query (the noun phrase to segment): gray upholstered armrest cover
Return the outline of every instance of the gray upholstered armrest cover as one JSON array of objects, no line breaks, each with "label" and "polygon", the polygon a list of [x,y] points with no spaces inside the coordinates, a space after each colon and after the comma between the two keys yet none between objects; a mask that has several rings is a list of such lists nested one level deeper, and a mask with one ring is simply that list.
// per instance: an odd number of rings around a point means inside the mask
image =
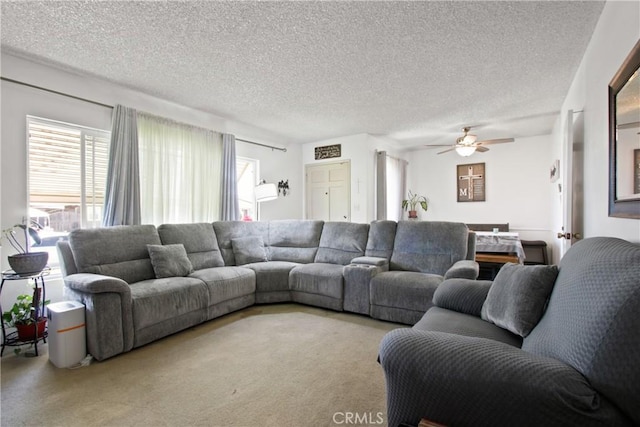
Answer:
[{"label": "gray upholstered armrest cover", "polygon": [[128,294],[130,299],[130,286],[123,280],[118,278],[96,274],[88,273],[76,273],[65,277],[64,280],[66,286],[78,292],[95,293],[114,292],[124,294]]},{"label": "gray upholstered armrest cover", "polygon": [[134,335],[131,292],[129,285],[123,280],[108,276],[86,273],[76,273],[65,277],[65,297],[81,302],[85,305],[85,317],[88,352],[97,360],[102,360],[133,349]]},{"label": "gray upholstered armrest cover", "polygon": [[453,264],[447,271],[444,276],[445,279],[453,278],[457,278],[476,279],[479,274],[479,265],[477,262],[469,260],[460,260]]},{"label": "gray upholstered armrest cover", "polygon": [[381,267],[383,271],[389,271],[389,262],[386,258],[367,256],[361,256],[363,257],[358,257],[351,260],[351,263],[354,264],[373,265],[371,266]]},{"label": "gray upholstered armrest cover", "polygon": [[538,356],[493,340],[436,332],[397,329],[386,334],[380,345],[380,362],[386,375],[389,426],[397,426],[402,422],[416,426],[422,417],[445,425],[510,426],[575,425],[601,425],[604,416],[610,416],[618,411],[610,403],[596,392],[585,378],[573,368],[554,359]]},{"label": "gray upholstered armrest cover", "polygon": [[433,300],[434,305],[462,313],[473,315],[480,317],[482,308],[492,283],[491,281],[481,280],[459,279],[447,279],[440,284],[434,293]]}]

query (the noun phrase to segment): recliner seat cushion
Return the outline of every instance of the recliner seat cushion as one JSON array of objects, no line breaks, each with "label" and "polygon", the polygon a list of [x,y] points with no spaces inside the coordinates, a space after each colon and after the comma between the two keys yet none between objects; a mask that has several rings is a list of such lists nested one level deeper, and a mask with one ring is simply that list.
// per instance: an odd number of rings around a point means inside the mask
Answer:
[{"label": "recliner seat cushion", "polygon": [[326,296],[341,300],[343,299],[343,276],[342,272],[344,267],[342,265],[318,263],[300,265],[294,268],[290,271],[289,282],[290,290]]},{"label": "recliner seat cushion", "polygon": [[219,303],[243,296],[249,295],[254,293],[256,289],[255,282],[255,273],[250,269],[242,267],[230,266],[196,270],[189,276],[203,281],[208,292],[208,304],[212,306]]},{"label": "recliner seat cushion", "polygon": [[443,280],[442,276],[430,274],[414,272],[396,271],[390,271],[377,274],[371,281],[370,286],[370,292],[371,304],[375,305],[407,309],[424,313],[432,304],[432,297],[437,287]]},{"label": "recliner seat cushion", "polygon": [[131,284],[132,310],[134,327],[136,331],[188,313],[206,309],[210,303],[206,285],[200,280],[190,277],[172,277],[168,278],[146,280]]}]

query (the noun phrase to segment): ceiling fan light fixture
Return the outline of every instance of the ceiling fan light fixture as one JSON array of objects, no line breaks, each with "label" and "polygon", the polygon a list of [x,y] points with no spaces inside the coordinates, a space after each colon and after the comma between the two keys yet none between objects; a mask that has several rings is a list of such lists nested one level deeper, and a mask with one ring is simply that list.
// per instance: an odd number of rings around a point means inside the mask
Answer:
[{"label": "ceiling fan light fixture", "polygon": [[459,146],[455,147],[456,152],[461,156],[466,157],[467,157],[471,155],[475,152],[476,148],[475,146]]}]

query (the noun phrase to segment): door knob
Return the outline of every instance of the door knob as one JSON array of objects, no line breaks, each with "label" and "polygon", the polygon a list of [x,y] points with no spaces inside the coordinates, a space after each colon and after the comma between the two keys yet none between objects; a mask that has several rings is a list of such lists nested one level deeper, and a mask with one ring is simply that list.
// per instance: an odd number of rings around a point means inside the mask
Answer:
[{"label": "door knob", "polygon": [[564,239],[570,240],[571,238],[571,234],[570,232],[564,233],[562,232],[558,232],[557,234],[557,238],[559,239],[566,238]]},{"label": "door knob", "polygon": [[573,238],[578,240],[582,239],[582,235],[579,233],[574,233],[573,236]]}]

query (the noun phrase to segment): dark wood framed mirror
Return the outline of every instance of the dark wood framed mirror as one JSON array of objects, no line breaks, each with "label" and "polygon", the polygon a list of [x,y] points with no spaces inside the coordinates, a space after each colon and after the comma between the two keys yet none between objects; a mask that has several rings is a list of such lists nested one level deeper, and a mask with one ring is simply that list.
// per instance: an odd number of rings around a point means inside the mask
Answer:
[{"label": "dark wood framed mirror", "polygon": [[639,40],[609,84],[609,217],[635,218],[640,219],[640,52],[640,40]]}]

